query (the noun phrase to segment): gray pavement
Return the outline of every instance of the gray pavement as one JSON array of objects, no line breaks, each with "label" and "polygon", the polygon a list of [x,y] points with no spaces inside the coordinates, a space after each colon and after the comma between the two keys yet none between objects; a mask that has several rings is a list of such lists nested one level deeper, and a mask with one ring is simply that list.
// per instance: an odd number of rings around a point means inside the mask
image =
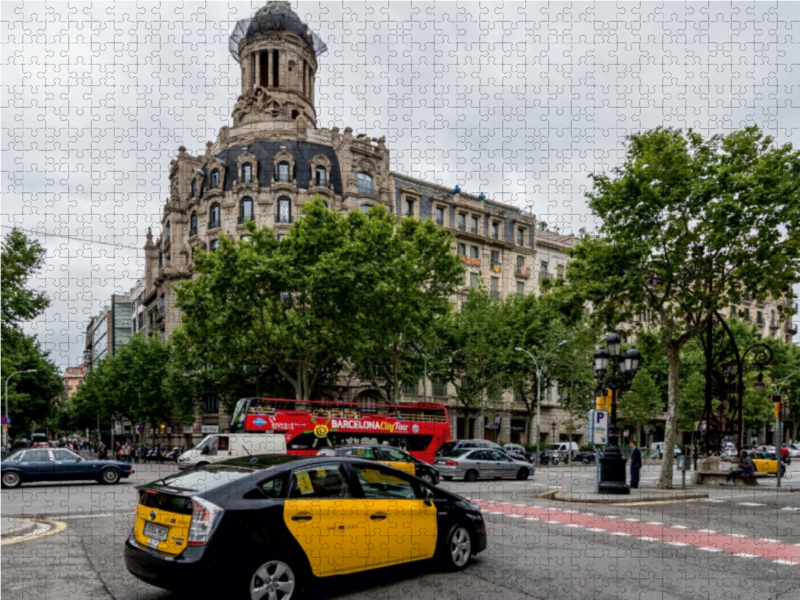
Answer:
[{"label": "gray pavement", "polygon": [[[501,597],[505,600],[532,598],[567,600],[620,600],[701,598],[735,600],[800,598],[800,564],[779,564],[772,560],[740,556],[629,536],[614,536],[602,531],[522,518],[518,514],[486,514],[490,547],[462,573],[442,573],[427,565],[411,565],[328,580],[318,598],[464,600]],[[45,597],[49,599],[102,598],[153,600],[172,597],[167,593],[142,583],[127,573],[122,558],[123,543],[130,531],[136,501],[135,486],[175,471],[175,466],[139,465],[132,479],[111,487],[90,483],[32,484],[17,490],[2,490],[0,508],[3,516],[38,516],[58,520],[68,526],[60,533],[2,547],[2,595],[5,600]],[[448,482],[443,486],[469,498],[561,512],[591,513],[602,518],[653,523],[780,541],[788,547],[800,543],[800,494],[778,493],[766,486],[758,488],[729,488],[708,490],[708,498],[620,506],[613,504],[566,504],[539,497],[546,491],[589,489],[594,475],[593,467],[543,467],[528,481]],[[645,469],[641,482],[646,490],[654,486],[659,472]],[[791,467],[789,481],[800,481],[800,464]]]}]

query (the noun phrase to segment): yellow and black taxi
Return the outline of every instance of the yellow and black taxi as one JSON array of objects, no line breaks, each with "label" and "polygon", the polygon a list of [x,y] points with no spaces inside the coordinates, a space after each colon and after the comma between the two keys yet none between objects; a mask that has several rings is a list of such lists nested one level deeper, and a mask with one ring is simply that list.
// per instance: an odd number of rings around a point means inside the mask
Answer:
[{"label": "yellow and black taxi", "polygon": [[486,529],[479,507],[462,498],[378,462],[350,457],[315,457],[262,455],[209,465],[193,471],[178,473],[139,488],[139,499],[133,528],[124,549],[126,568],[138,578],[153,585],[178,592],[202,590],[203,596],[287,600],[308,594],[318,579],[418,561],[433,560],[447,570],[464,569],[471,557],[487,548]]},{"label": "yellow and black taxi", "polygon": [[317,455],[322,456],[349,456],[362,458],[370,460],[375,460],[387,465],[416,476],[432,485],[438,485],[440,478],[439,472],[432,466],[401,449],[386,445],[374,444],[343,445],[336,448],[323,449]]},{"label": "yellow and black taxi", "polygon": [[[750,453],[756,472],[777,475],[778,467],[779,463],[774,454],[764,451],[755,450]],[[782,478],[784,476],[786,469],[785,463],[781,462],[780,465]]]}]

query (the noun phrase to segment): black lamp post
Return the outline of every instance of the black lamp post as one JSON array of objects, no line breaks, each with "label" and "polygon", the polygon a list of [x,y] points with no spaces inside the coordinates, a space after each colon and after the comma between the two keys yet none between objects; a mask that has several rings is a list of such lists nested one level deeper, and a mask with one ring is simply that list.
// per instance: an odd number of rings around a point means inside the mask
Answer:
[{"label": "black lamp post", "polygon": [[619,391],[625,391],[629,389],[632,380],[640,365],[641,355],[637,350],[632,348],[620,355],[620,335],[611,332],[606,339],[606,348],[599,348],[594,355],[594,372],[601,390],[610,389],[612,393],[611,415],[609,421],[609,432],[608,445],[600,462],[600,472],[599,493],[604,494],[613,494],[622,495],[631,493],[625,475],[626,461],[618,444],[619,438],[617,423],[617,403]]}]

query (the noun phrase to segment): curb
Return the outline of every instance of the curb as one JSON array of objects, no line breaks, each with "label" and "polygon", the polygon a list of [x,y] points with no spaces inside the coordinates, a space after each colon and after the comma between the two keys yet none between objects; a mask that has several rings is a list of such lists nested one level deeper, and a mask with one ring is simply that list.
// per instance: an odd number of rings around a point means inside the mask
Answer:
[{"label": "curb", "polygon": [[27,519],[22,519],[22,524],[13,528],[4,530],[0,535],[0,539],[8,539],[27,535],[35,531],[38,526],[37,522]]},{"label": "curb", "polygon": [[[614,496],[606,495],[592,498],[580,497],[576,498],[575,495],[583,495],[579,492],[566,492],[562,490],[554,490],[550,499],[563,502],[591,504],[635,504],[657,502],[676,502],[688,500],[701,499],[710,497],[708,493],[653,494],[651,496],[638,498],[627,495]],[[593,491],[588,493],[593,495]]]}]

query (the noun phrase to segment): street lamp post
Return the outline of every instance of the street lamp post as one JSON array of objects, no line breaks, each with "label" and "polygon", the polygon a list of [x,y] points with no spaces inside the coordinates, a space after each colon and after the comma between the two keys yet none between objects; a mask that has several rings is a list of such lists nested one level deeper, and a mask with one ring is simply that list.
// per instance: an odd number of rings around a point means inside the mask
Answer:
[{"label": "street lamp post", "polygon": [[537,415],[536,438],[536,448],[535,465],[538,469],[540,465],[540,446],[541,414],[540,406],[541,404],[541,375],[546,361],[549,356],[555,349],[568,343],[568,340],[563,340],[544,355],[540,369],[537,359],[528,351],[520,347],[516,347],[515,351],[526,353],[533,361],[536,367],[537,387]]},{"label": "street lamp post", "polygon": [[619,391],[628,390],[632,379],[638,370],[641,360],[641,354],[632,348],[620,355],[620,335],[611,332],[606,339],[606,348],[599,348],[594,355],[594,366],[595,376],[601,389],[612,389],[611,415],[609,421],[609,430],[608,445],[600,462],[600,480],[598,490],[601,494],[625,495],[630,493],[630,489],[626,482],[625,466],[626,461],[618,444],[619,438],[617,423],[617,403]]},{"label": "street lamp post", "polygon": [[8,386],[9,380],[18,374],[32,373],[38,371],[35,369],[29,369],[27,370],[23,370],[17,371],[11,374],[5,381],[6,410],[6,432],[5,441],[7,446],[9,445],[10,435],[10,424],[9,401]]}]

